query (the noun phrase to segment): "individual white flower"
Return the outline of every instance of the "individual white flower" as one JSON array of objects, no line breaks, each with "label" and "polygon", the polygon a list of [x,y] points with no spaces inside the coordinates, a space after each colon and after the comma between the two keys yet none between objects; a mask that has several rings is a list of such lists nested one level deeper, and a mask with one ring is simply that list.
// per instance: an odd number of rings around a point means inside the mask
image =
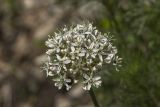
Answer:
[{"label": "individual white flower", "polygon": [[100,85],[101,87],[101,81],[102,83],[101,78],[102,77],[98,76],[93,77],[92,75],[90,76],[89,76],[86,74],[83,75],[84,79],[85,79],[83,83],[84,85],[83,89],[86,90],[90,90],[90,89],[92,85],[98,88]]},{"label": "individual white flower", "polygon": [[48,55],[48,60],[43,68],[44,71],[46,71],[47,75],[52,77],[56,87],[60,89],[64,86],[69,90],[72,86],[73,84],[80,83],[83,85],[83,89],[88,90],[93,86],[98,88],[101,84],[101,78],[100,74],[101,72],[101,68],[106,64],[111,64],[115,66],[118,71],[117,67],[120,66],[121,60],[122,59],[117,56],[117,49],[116,47],[112,45],[112,39],[109,33],[105,34],[103,34],[96,29],[98,28],[94,27],[91,23],[82,23],[84,24],[79,24],[75,26],[71,26],[70,28],[64,27],[61,32],[55,33],[55,35],[53,36],[49,36],[48,40],[46,41],[46,45],[48,48],[47,52],[46,50],[47,57]]},{"label": "individual white flower", "polygon": [[46,70],[46,76],[48,77],[49,76],[53,76],[53,74],[50,70],[50,66],[48,62],[44,63],[44,64],[42,68],[45,72]]},{"label": "individual white flower", "polygon": [[67,90],[68,90],[72,87],[68,84],[71,82],[71,79],[67,79],[65,74],[63,75],[59,75],[59,77],[58,78],[54,78],[53,81],[55,82],[55,86],[59,87],[57,88],[60,89],[61,89],[63,85],[65,85]]}]

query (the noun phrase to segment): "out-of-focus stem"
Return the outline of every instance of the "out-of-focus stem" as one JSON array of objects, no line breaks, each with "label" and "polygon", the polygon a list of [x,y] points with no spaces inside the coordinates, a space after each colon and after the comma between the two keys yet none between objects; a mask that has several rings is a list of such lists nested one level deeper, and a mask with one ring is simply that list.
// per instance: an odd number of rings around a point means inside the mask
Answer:
[{"label": "out-of-focus stem", "polygon": [[89,93],[93,102],[95,107],[100,107],[95,95],[93,90],[92,87],[89,91]]}]

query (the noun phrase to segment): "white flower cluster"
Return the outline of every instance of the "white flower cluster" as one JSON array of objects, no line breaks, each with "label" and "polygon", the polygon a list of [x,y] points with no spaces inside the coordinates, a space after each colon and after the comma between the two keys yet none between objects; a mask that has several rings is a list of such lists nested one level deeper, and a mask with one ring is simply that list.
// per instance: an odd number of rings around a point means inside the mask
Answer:
[{"label": "white flower cluster", "polygon": [[90,90],[91,86],[99,87],[102,83],[100,74],[99,76],[100,70],[105,63],[108,64],[112,64],[116,66],[121,62],[121,58],[120,58],[115,54],[117,54],[117,50],[115,46],[113,46],[111,42],[111,38],[109,34],[103,34],[96,29],[91,23],[85,23],[83,24],[79,24],[74,27],[73,26],[70,28],[64,27],[62,31],[57,33],[56,32],[54,36],[49,36],[48,40],[46,41],[46,45],[48,49],[46,53],[48,56],[48,61],[44,63],[43,70],[47,72],[47,76],[51,76],[56,86],[60,89],[65,85],[68,91],[72,86],[73,84],[78,83],[82,83],[83,87],[83,89],[88,90]]}]

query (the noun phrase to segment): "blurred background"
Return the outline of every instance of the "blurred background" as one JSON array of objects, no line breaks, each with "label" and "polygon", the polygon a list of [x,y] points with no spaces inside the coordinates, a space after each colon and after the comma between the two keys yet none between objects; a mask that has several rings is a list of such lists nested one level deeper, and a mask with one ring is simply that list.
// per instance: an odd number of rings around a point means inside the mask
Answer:
[{"label": "blurred background", "polygon": [[53,34],[56,29],[61,28],[65,25],[75,24],[85,20],[91,21],[98,29],[104,33],[107,32],[111,32],[116,40],[114,42],[118,48],[119,54],[123,59],[123,65],[119,72],[107,68],[105,73],[103,76],[103,83],[101,88],[95,89],[96,95],[101,107],[160,107],[160,34],[160,0],[0,0],[0,107],[94,107],[88,93],[83,91],[80,86],[76,86],[68,92],[64,90],[58,90],[54,87],[54,83],[48,79],[46,79],[44,74],[41,72],[40,67],[42,62],[45,58],[45,54],[46,48],[43,42],[48,38],[47,34]]}]

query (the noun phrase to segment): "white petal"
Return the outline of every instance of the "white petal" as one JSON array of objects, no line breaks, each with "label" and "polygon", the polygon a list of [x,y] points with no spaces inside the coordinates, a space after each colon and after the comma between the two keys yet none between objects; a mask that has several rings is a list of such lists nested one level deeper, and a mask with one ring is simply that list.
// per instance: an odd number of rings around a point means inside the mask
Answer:
[{"label": "white petal", "polygon": [[82,68],[83,70],[88,71],[90,69],[88,68]]},{"label": "white petal", "polygon": [[114,55],[115,54],[110,54],[106,57],[108,58],[105,58],[105,62],[108,63],[110,63]]},{"label": "white petal", "polygon": [[96,81],[94,84],[94,86],[98,88],[100,86],[101,86],[102,81]]},{"label": "white petal", "polygon": [[63,27],[63,31],[67,31],[67,30],[66,26],[64,29]]},{"label": "white petal", "polygon": [[96,30],[94,32],[96,36],[98,34],[98,30]]},{"label": "white petal", "polygon": [[64,64],[68,64],[72,61],[68,59],[64,61]]},{"label": "white petal", "polygon": [[66,84],[65,85],[67,90],[68,90],[72,87],[70,85]]},{"label": "white petal", "polygon": [[74,80],[74,83],[77,83],[78,81],[79,80]]},{"label": "white petal", "polygon": [[60,62],[62,59],[57,53],[56,55],[57,58]]},{"label": "white petal", "polygon": [[89,24],[88,29],[88,30],[92,31],[93,29],[92,24]]},{"label": "white petal", "polygon": [[63,65],[64,70],[67,71],[67,69],[65,65]]},{"label": "white petal", "polygon": [[93,52],[98,52],[98,49],[93,49]]},{"label": "white petal", "polygon": [[99,76],[97,76],[92,79],[95,81],[100,80],[102,78]]},{"label": "white petal", "polygon": [[51,48],[53,48],[55,46],[52,40],[53,39],[49,39],[45,42],[46,46],[47,46]]},{"label": "white petal", "polygon": [[85,56],[85,53],[79,53],[79,55],[80,57]]},{"label": "white petal", "polygon": [[91,59],[87,59],[87,64],[89,64],[93,63],[93,60]]},{"label": "white petal", "polygon": [[96,65],[100,67],[102,66],[102,63],[100,62]]},{"label": "white petal", "polygon": [[73,72],[73,69],[69,69],[70,72]]},{"label": "white petal", "polygon": [[64,84],[58,84],[58,89],[61,89],[63,85]]},{"label": "white petal", "polygon": [[89,83],[84,87],[82,88],[85,90],[90,90],[91,86],[91,84]]},{"label": "white petal", "polygon": [[54,49],[50,49],[45,53],[49,55],[53,53],[54,51]]},{"label": "white petal", "polygon": [[92,42],[89,48],[89,49],[93,49],[94,45],[95,45],[94,42]]},{"label": "white petal", "polygon": [[65,82],[71,82],[71,79],[65,79]]},{"label": "white petal", "polygon": [[90,32],[86,32],[83,34],[87,34],[87,35],[92,33]]},{"label": "white petal", "polygon": [[101,54],[98,54],[100,61],[103,62],[103,59]]},{"label": "white petal", "polygon": [[75,50],[74,46],[71,46],[71,51],[74,52]]},{"label": "white petal", "polygon": [[105,60],[106,63],[110,63],[111,62],[110,58],[107,57]]},{"label": "white petal", "polygon": [[71,43],[71,45],[75,46],[79,46],[78,45],[77,43]]},{"label": "white petal", "polygon": [[94,71],[96,71],[97,70],[95,66],[91,69]]},{"label": "white petal", "polygon": [[56,52],[59,53],[60,51],[59,47],[58,49],[57,47]]},{"label": "white petal", "polygon": [[88,80],[89,79],[91,78],[86,74],[83,74],[83,77]]},{"label": "white petal", "polygon": [[91,54],[91,57],[95,58],[96,56],[96,54]]},{"label": "white petal", "polygon": [[86,58],[88,58],[89,57],[89,53],[86,53]]},{"label": "white petal", "polygon": [[77,26],[78,29],[82,29],[84,26],[79,24]]},{"label": "white petal", "polygon": [[53,74],[50,70],[48,73],[47,71],[47,78],[49,76],[53,76]]}]

